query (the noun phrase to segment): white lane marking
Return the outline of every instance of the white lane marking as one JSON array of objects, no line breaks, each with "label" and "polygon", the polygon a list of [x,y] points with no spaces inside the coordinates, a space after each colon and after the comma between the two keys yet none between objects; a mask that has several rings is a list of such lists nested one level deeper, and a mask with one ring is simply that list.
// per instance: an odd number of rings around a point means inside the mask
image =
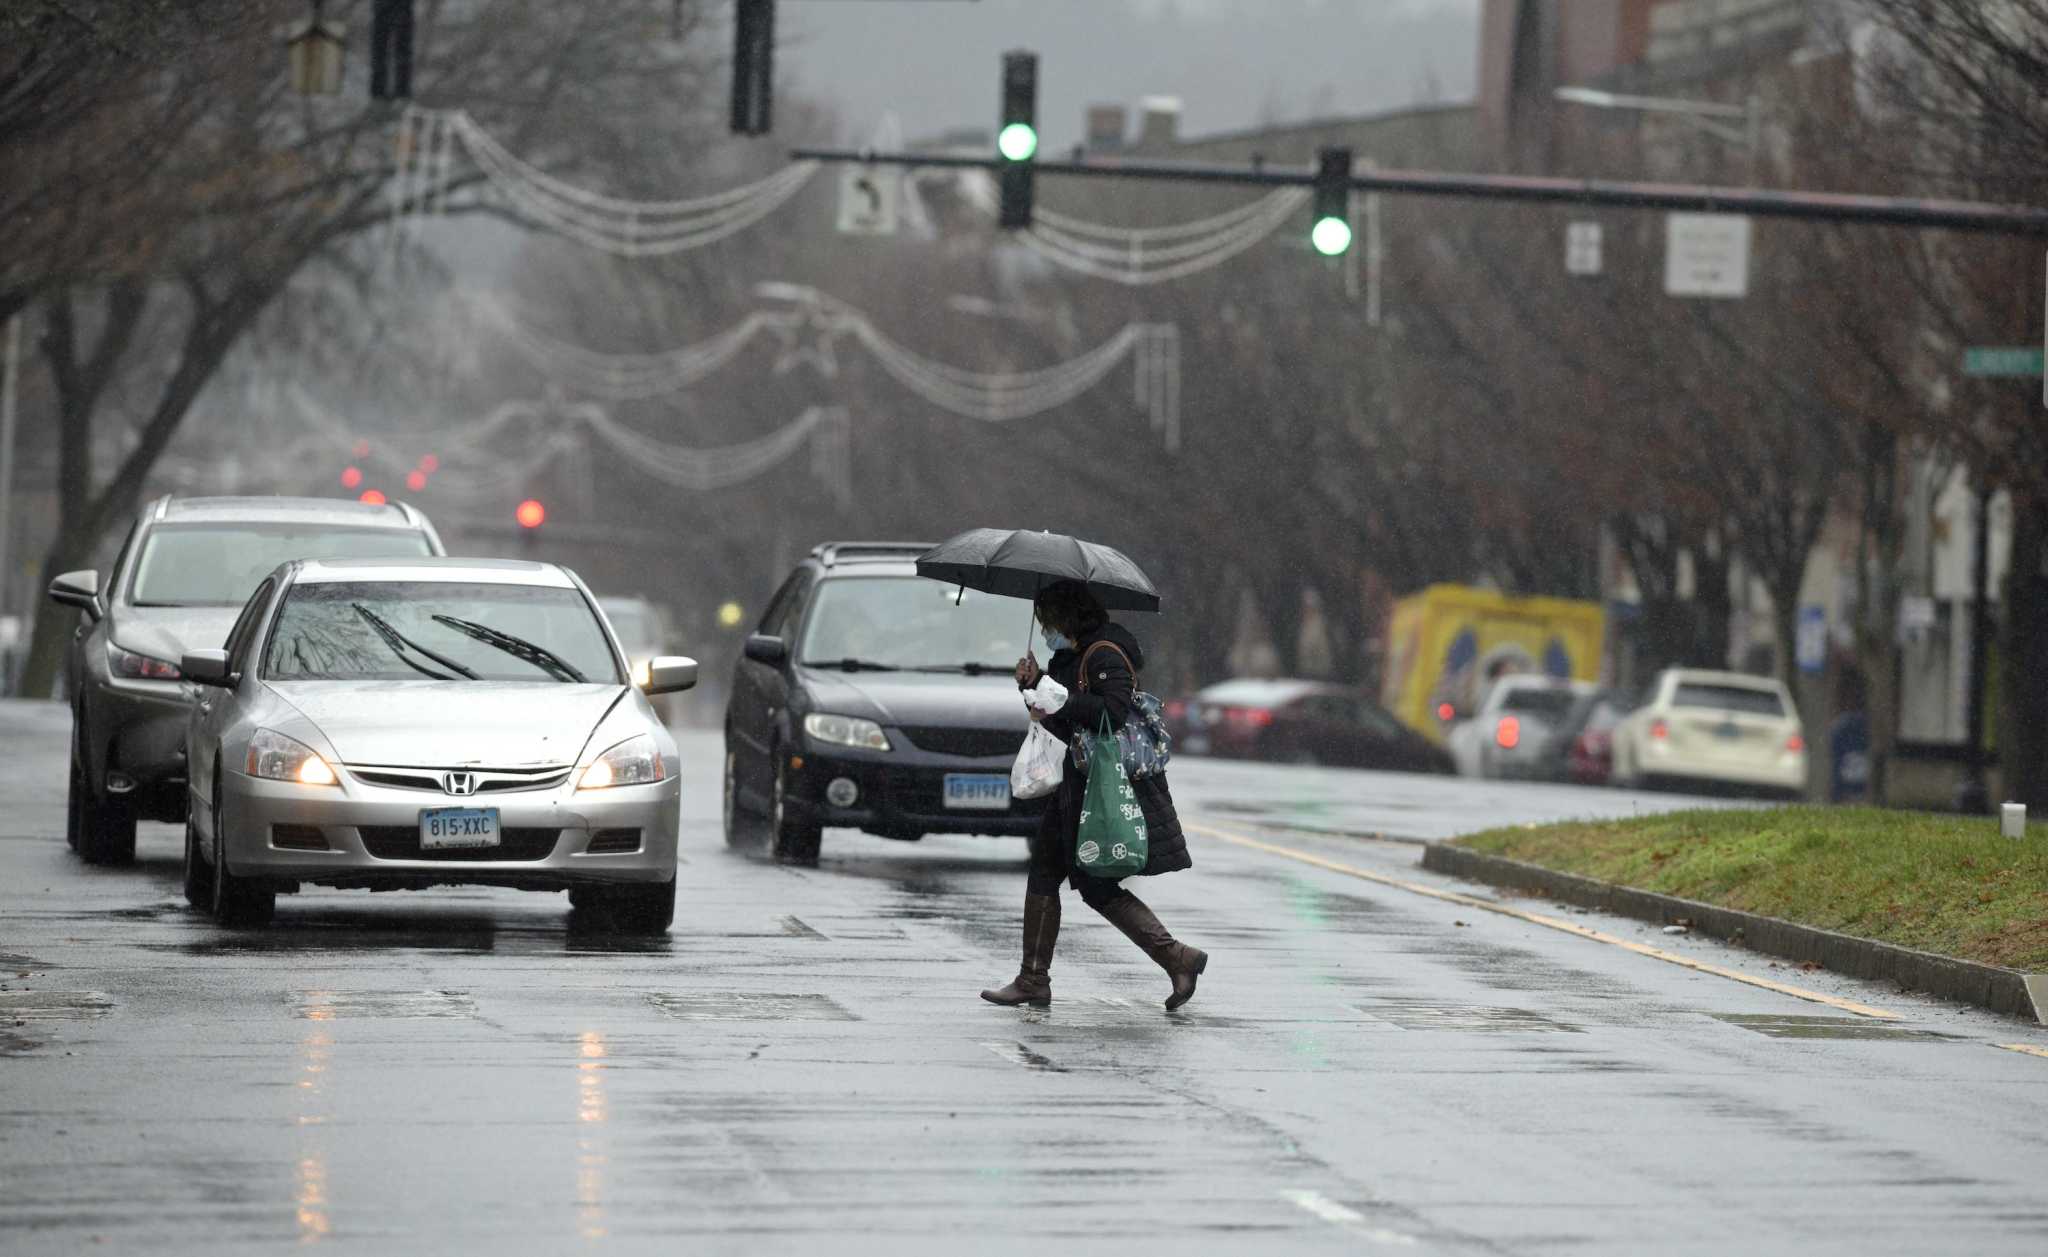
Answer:
[{"label": "white lane marking", "polygon": [[1317,1192],[1297,1189],[1281,1192],[1282,1196],[1301,1208],[1332,1224],[1340,1226],[1364,1239],[1374,1243],[1397,1246],[1414,1246],[1418,1241],[1414,1236],[1384,1228],[1368,1226],[1365,1216]]},{"label": "white lane marking", "polygon": [[1190,822],[1183,825],[1184,830],[1209,836],[1228,843],[1285,857],[1338,873],[1447,902],[1502,915],[1596,941],[1699,972],[1758,987],[1874,1019],[1900,1020],[1899,1013],[1744,973],[1601,932],[1570,921],[1513,908],[1505,904],[1407,881],[1278,845]]}]

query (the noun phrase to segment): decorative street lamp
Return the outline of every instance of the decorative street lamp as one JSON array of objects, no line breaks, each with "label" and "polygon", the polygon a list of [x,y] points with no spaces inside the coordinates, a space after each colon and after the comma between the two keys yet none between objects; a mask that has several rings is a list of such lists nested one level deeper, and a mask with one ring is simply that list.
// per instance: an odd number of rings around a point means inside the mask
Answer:
[{"label": "decorative street lamp", "polygon": [[309,21],[289,35],[287,45],[292,90],[304,95],[332,95],[341,90],[345,49],[345,28],[339,24],[327,23],[323,17],[324,0],[313,0]]}]

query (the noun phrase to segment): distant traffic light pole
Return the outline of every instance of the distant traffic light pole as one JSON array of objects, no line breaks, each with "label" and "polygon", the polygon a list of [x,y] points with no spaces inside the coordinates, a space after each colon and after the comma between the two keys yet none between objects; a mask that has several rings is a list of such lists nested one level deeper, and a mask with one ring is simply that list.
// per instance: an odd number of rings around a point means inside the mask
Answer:
[{"label": "distant traffic light pole", "polygon": [[[1538,176],[1374,169],[1349,175],[1350,190],[1435,197],[1715,213],[1741,213],[1767,218],[1942,229],[2035,237],[2048,236],[2048,209],[1953,200]],[[1320,168],[1257,168],[1189,163],[1097,160],[1031,162],[1037,174],[1263,187],[1317,187]],[[934,168],[972,168],[999,173],[1006,158],[805,147],[791,150],[792,159]]]}]

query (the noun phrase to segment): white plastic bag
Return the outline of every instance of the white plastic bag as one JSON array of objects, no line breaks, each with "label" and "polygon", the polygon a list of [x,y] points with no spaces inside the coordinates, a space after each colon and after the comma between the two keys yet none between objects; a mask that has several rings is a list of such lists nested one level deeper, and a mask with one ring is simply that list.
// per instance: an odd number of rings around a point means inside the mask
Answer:
[{"label": "white plastic bag", "polygon": [[1034,687],[1023,692],[1024,702],[1040,716],[1055,714],[1064,707],[1069,697],[1067,689],[1048,675],[1042,674]]},{"label": "white plastic bag", "polygon": [[1025,800],[1047,796],[1057,790],[1063,780],[1066,747],[1037,722],[1033,721],[1011,772],[1011,791],[1014,798]]}]

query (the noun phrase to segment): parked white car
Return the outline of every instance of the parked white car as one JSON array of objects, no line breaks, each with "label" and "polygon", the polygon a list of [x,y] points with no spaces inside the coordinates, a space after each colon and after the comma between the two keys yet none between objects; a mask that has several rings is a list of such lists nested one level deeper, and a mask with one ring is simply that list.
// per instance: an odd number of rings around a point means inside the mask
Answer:
[{"label": "parked white car", "polygon": [[1597,688],[1590,683],[1564,680],[1541,675],[1516,673],[1498,678],[1486,693],[1475,716],[1451,727],[1444,740],[1460,776],[1487,778],[1532,778],[1544,775],[1544,751],[1550,735],[1569,713],[1578,699]]},{"label": "parked white car", "polygon": [[1804,796],[1807,779],[1806,743],[1795,704],[1784,683],[1774,678],[1719,671],[1671,668],[1660,675],[1646,704],[1627,717],[1613,732],[1614,781],[1622,785],[1685,788],[1727,787],[1795,798]]}]

